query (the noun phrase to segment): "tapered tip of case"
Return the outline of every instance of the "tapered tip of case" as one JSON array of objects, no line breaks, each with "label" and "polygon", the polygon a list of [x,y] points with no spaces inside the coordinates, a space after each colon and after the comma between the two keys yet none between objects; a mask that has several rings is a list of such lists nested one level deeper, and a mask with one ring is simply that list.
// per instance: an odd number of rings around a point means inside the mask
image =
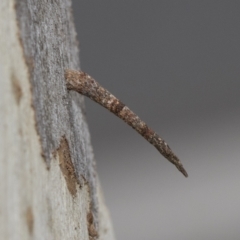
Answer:
[{"label": "tapered tip of case", "polygon": [[176,166],[181,173],[187,178],[188,176],[188,174],[182,165],[176,165]]}]

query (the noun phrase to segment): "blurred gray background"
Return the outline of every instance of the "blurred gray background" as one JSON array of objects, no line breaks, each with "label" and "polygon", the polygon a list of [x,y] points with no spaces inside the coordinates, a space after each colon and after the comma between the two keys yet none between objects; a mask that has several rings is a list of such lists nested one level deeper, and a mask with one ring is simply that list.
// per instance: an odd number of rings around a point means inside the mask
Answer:
[{"label": "blurred gray background", "polygon": [[117,239],[182,240],[227,240],[240,240],[240,145],[240,78],[240,1],[234,1],[113,1],[85,1],[73,0],[74,15],[80,46],[81,69],[91,75],[106,88],[125,103],[165,139],[181,160],[189,174],[189,178],[184,178],[173,165],[164,159],[155,148],[119,119],[97,104],[86,99],[86,110],[98,171],[105,195],[107,205],[110,210]]}]

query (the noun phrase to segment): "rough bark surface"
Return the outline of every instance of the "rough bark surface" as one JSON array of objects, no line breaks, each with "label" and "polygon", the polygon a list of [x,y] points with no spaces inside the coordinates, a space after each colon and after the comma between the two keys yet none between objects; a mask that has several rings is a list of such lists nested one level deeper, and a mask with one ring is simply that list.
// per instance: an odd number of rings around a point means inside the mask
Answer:
[{"label": "rough bark surface", "polygon": [[64,71],[67,68],[79,69],[78,46],[72,17],[70,0],[43,1],[23,0],[1,0],[0,5],[0,94],[1,98],[0,105],[0,215],[0,239],[49,239],[114,239],[111,223],[100,192],[90,140],[88,129],[84,116],[84,110],[83,98],[67,91],[65,84]]}]

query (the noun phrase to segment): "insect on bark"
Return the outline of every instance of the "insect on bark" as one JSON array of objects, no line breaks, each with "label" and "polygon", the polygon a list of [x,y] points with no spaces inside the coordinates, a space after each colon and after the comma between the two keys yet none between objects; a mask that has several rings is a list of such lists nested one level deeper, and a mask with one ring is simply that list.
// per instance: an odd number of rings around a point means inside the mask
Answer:
[{"label": "insect on bark", "polygon": [[66,85],[68,90],[72,90],[77,92],[88,97],[99,104],[106,108],[117,116],[129,125],[134,129],[141,135],[151,144],[168,160],[177,167],[177,168],[186,178],[188,175],[182,164],[178,158],[173,152],[169,146],[157,133],[152,130],[133,112],[124,104],[107,90],[101,86],[89,75],[81,71],[77,71],[68,69],[65,72]]}]

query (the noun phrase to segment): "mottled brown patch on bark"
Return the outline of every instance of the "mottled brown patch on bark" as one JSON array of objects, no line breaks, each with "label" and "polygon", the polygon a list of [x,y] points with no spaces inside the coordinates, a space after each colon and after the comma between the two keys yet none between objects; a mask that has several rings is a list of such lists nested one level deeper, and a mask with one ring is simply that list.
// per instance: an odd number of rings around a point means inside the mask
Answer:
[{"label": "mottled brown patch on bark", "polygon": [[93,239],[98,237],[98,233],[94,225],[94,221],[92,212],[89,212],[87,215],[88,231],[90,239]]},{"label": "mottled brown patch on bark", "polygon": [[74,196],[76,195],[77,189],[77,185],[78,183],[73,164],[71,158],[70,151],[67,139],[64,137],[63,137],[60,142],[60,145],[57,151],[59,158],[59,162],[60,168],[63,174],[66,181],[69,192]]},{"label": "mottled brown patch on bark", "polygon": [[16,102],[18,103],[16,104],[19,104],[22,97],[22,90],[20,86],[19,80],[18,79],[14,73],[13,72],[11,78],[12,84],[12,88]]},{"label": "mottled brown patch on bark", "polygon": [[57,158],[57,150],[55,150],[52,152],[52,156],[54,160],[55,159]]},{"label": "mottled brown patch on bark", "polygon": [[25,215],[28,228],[29,233],[32,235],[33,233],[34,222],[34,218],[33,214],[32,209],[31,207],[28,207],[26,211],[26,214]]}]

